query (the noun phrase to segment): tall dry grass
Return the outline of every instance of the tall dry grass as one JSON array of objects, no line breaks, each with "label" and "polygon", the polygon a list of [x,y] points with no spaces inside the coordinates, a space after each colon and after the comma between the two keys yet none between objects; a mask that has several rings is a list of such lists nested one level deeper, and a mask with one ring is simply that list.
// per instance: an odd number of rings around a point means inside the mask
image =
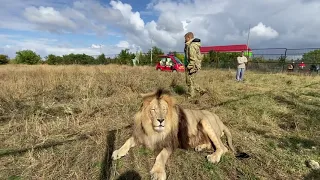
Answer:
[{"label": "tall dry grass", "polygon": [[158,87],[165,87],[174,92],[179,103],[184,107],[210,110],[219,115],[224,123],[231,129],[236,147],[250,154],[250,159],[238,160],[229,154],[225,156],[219,164],[213,165],[205,161],[205,153],[177,150],[168,162],[167,171],[170,179],[298,179],[316,177],[318,172],[312,172],[303,164],[306,159],[314,159],[319,161],[320,135],[319,119],[320,111],[320,76],[301,76],[281,74],[262,74],[246,71],[244,84],[235,82],[235,71],[209,70],[202,70],[197,78],[200,85],[210,91],[195,102],[187,101],[179,92],[185,91],[184,73],[157,72],[153,67],[133,67],[113,65],[101,66],[54,66],[40,65],[36,66],[8,65],[0,67],[0,162],[0,179],[102,179],[107,177],[114,178],[128,170],[133,169],[144,179],[149,178],[148,173],[157,155],[143,148],[134,148],[127,157],[115,162],[111,167],[108,160],[111,138],[110,131],[115,132],[115,148],[119,148],[130,135],[130,129],[111,131],[132,124],[132,117],[142,103],[137,94],[152,91]]}]

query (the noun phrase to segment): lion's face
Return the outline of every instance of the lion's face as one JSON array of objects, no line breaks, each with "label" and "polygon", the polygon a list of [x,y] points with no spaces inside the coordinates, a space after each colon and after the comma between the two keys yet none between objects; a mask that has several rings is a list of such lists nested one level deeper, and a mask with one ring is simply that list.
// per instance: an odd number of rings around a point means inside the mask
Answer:
[{"label": "lion's face", "polygon": [[162,99],[158,100],[157,99],[153,99],[150,103],[150,104],[147,110],[149,111],[149,115],[153,129],[158,132],[162,132],[169,128],[170,127],[170,123],[166,118],[168,114],[168,103]]},{"label": "lion's face", "polygon": [[159,136],[159,138],[167,136],[171,132],[176,130],[178,126],[178,115],[175,110],[175,99],[167,92],[160,90],[146,94],[141,94],[143,101],[142,106],[140,111],[135,118],[136,120],[136,124],[142,125],[144,133],[148,135],[152,135],[155,133],[162,136]]}]

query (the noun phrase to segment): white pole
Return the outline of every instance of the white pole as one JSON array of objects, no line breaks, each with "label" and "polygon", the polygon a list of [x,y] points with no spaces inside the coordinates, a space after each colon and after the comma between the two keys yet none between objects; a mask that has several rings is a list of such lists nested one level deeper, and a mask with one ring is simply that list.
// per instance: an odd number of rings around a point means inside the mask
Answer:
[{"label": "white pole", "polygon": [[152,54],[153,56],[152,52],[153,50],[152,43],[152,38],[151,41],[151,66],[152,64],[152,57],[153,59]]},{"label": "white pole", "polygon": [[251,24],[249,24],[249,27],[247,41],[247,54],[249,58],[249,40],[251,27]]}]

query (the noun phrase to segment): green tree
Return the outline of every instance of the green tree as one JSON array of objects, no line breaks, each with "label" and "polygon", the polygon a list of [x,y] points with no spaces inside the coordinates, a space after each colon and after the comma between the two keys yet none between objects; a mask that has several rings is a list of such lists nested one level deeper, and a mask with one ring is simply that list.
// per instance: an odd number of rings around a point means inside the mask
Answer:
[{"label": "green tree", "polygon": [[175,56],[182,62],[184,62],[184,54],[179,53],[175,53]]},{"label": "green tree", "polygon": [[37,64],[41,62],[41,57],[31,50],[24,50],[16,52],[16,62],[19,64],[28,64],[32,65]]},{"label": "green tree", "polygon": [[0,54],[0,65],[7,64],[9,63],[9,57],[6,55]]},{"label": "green tree", "polygon": [[62,59],[62,64],[94,64],[96,63],[96,59],[95,61],[94,57],[84,54],[76,54],[70,53],[72,54],[64,55],[63,55]]},{"label": "green tree", "polygon": [[237,57],[240,56],[240,53],[232,52],[217,52],[214,56],[215,60],[219,61],[217,63],[217,67],[224,68],[235,68],[237,63],[236,62]]},{"label": "green tree", "polygon": [[[155,46],[153,46],[152,49],[152,64],[151,64],[152,66],[156,64],[156,63],[160,61],[159,55],[163,55],[165,53],[162,51],[163,50]],[[146,55],[146,57],[149,61],[148,65],[149,64],[151,63],[151,48]]]},{"label": "green tree", "polygon": [[215,52],[211,50],[212,51],[208,51],[210,52],[206,54],[205,53],[204,58],[202,62],[202,66],[204,67],[209,66],[213,66],[215,61],[216,63],[218,62],[218,58],[217,57],[218,53]]},{"label": "green tree", "polygon": [[108,64],[107,59],[105,56],[105,54],[102,54],[98,56],[97,59],[97,64]]},{"label": "green tree", "polygon": [[252,60],[253,63],[264,63],[269,62],[267,60],[260,56],[256,56],[258,57],[253,57]]},{"label": "green tree", "polygon": [[282,71],[286,70],[285,69],[286,60],[286,56],[281,55],[278,59],[279,63],[279,64],[282,68]]},{"label": "green tree", "polygon": [[139,65],[150,65],[150,59],[148,55],[141,52],[138,54],[139,61]]},{"label": "green tree", "polygon": [[64,59],[60,56],[56,56],[52,54],[48,55],[46,59],[46,63],[50,65],[55,65],[62,64],[63,60]]},{"label": "green tree", "polygon": [[136,58],[135,57],[135,54],[130,52],[129,53],[129,49],[125,49],[121,50],[121,51],[117,57],[117,62],[120,64],[128,64],[126,65],[132,64],[132,59]]},{"label": "green tree", "polygon": [[302,59],[303,62],[308,63],[320,63],[320,49],[316,50],[314,50],[307,53],[303,54]]}]

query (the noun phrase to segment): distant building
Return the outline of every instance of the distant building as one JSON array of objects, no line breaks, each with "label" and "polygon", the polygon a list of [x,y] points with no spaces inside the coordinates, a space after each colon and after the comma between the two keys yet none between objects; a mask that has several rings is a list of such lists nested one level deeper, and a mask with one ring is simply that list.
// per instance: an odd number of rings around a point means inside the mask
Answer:
[{"label": "distant building", "polygon": [[[248,55],[249,52],[249,57],[253,56],[252,55],[252,50],[249,48],[248,48],[246,44],[241,44],[239,45],[234,45],[218,46],[202,46],[200,49],[201,53],[206,54],[210,52],[210,51],[219,52],[239,52],[244,51],[244,55]],[[248,50],[248,54],[247,52]]]}]

